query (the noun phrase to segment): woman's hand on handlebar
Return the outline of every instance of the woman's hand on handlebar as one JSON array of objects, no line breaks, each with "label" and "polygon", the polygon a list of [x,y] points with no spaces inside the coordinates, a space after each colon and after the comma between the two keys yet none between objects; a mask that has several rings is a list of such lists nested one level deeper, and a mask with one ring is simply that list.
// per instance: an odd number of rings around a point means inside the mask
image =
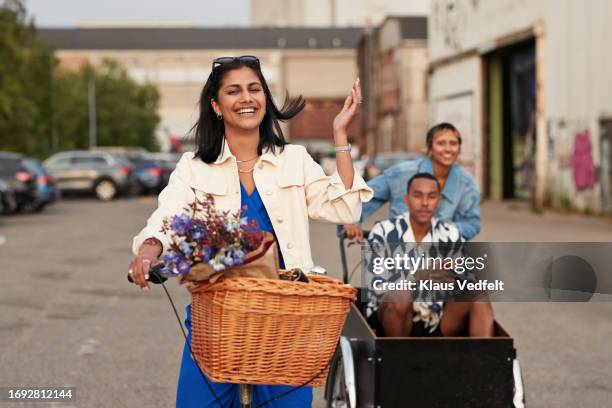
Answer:
[{"label": "woman's hand on handlebar", "polygon": [[355,242],[361,244],[364,240],[364,238],[363,229],[359,226],[355,224],[345,224],[344,229],[347,239],[353,240]]},{"label": "woman's hand on handlebar", "polygon": [[155,244],[144,244],[141,248],[138,255],[133,258],[130,262],[128,272],[132,278],[135,284],[139,286],[143,291],[148,292],[149,288],[149,284],[147,280],[149,277],[149,272],[150,268],[159,262],[158,257],[162,251],[161,250],[161,243]]}]

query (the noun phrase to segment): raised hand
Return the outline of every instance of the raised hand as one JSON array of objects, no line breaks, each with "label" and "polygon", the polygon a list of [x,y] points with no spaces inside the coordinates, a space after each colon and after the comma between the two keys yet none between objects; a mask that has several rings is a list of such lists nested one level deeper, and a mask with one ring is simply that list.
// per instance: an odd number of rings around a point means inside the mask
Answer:
[{"label": "raised hand", "polygon": [[[334,119],[333,123],[334,137],[337,138],[346,138],[348,126],[357,112],[358,108],[362,101],[362,96],[360,82],[359,78],[357,78],[352,87],[350,95],[346,97],[342,110]],[[344,142],[346,140],[338,140]]]}]

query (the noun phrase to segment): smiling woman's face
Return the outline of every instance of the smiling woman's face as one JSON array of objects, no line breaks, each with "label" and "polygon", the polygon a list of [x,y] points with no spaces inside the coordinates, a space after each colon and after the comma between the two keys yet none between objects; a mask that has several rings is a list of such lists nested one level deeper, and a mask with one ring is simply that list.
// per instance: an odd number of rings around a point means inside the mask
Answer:
[{"label": "smiling woman's face", "polygon": [[449,130],[443,130],[436,132],[433,138],[432,146],[429,152],[431,160],[444,167],[449,167],[453,165],[457,159],[460,152],[460,140],[456,132]]},{"label": "smiling woman's face", "polygon": [[216,113],[222,115],[224,123],[226,129],[231,128],[244,131],[258,128],[264,117],[266,110],[266,97],[261,82],[253,69],[244,66],[240,68],[228,71],[225,73],[220,86],[217,99],[212,101],[212,106]]}]

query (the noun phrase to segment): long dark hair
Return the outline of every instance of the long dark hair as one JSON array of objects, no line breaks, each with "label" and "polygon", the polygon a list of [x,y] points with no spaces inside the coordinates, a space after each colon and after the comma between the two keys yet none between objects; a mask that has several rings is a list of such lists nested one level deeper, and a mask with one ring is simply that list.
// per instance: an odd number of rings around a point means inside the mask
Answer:
[{"label": "long dark hair", "polygon": [[236,59],[232,62],[219,65],[214,68],[208,78],[202,90],[199,103],[199,118],[190,131],[195,137],[196,151],[195,156],[207,163],[211,163],[218,159],[224,145],[224,124],[222,120],[218,120],[211,103],[212,99],[218,100],[218,92],[224,75],[229,71],[245,66],[252,69],[260,80],[266,99],[266,112],[259,126],[260,136],[258,147],[258,154],[262,154],[263,150],[270,150],[275,153],[278,146],[282,151],[287,142],[284,137],[279,121],[286,121],[294,117],[304,108],[305,102],[302,96],[292,99],[287,92],[283,107],[279,110],[274,102],[267,83],[257,62],[247,62]]}]

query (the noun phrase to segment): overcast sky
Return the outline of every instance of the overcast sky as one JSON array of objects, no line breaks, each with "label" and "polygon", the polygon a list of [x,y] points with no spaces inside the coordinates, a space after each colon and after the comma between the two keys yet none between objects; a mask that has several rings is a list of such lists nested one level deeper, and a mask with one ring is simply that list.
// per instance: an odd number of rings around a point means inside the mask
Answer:
[{"label": "overcast sky", "polygon": [[33,16],[38,27],[67,27],[75,26],[82,20],[121,21],[175,21],[190,22],[197,26],[240,26],[248,25],[250,16],[248,0],[25,0],[27,11]]}]

